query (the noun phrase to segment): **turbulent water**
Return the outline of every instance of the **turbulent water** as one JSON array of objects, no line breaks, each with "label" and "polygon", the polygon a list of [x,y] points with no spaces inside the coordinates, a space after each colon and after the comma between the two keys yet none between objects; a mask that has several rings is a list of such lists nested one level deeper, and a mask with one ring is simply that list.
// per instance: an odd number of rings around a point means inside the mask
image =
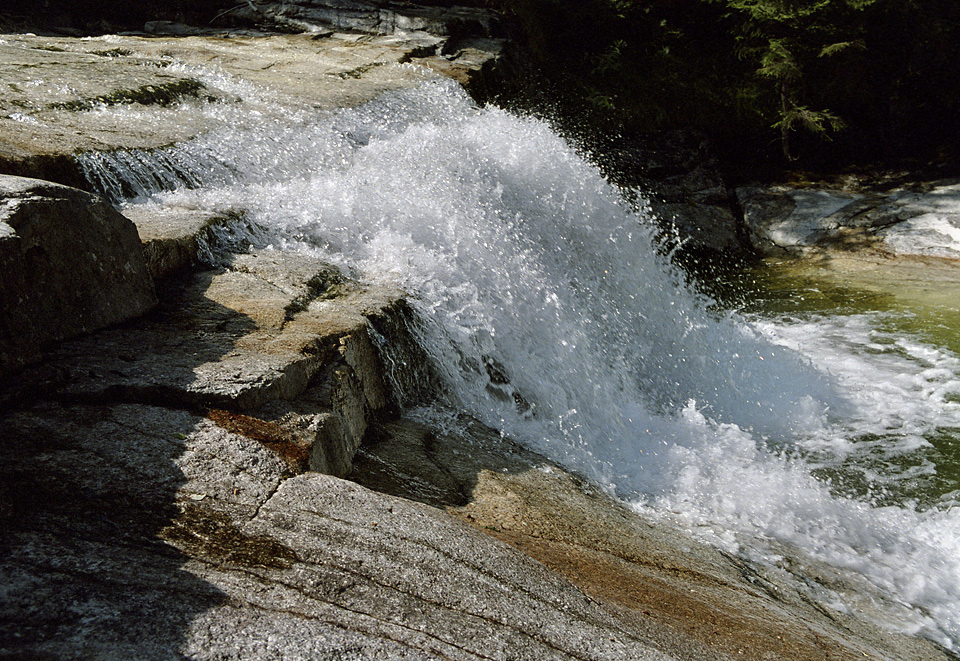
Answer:
[{"label": "turbulent water", "polygon": [[[889,327],[880,313],[776,315],[721,311],[658,252],[652,217],[630,208],[594,168],[543,122],[476,105],[452,82],[429,82],[416,89],[391,94],[363,107],[326,114],[284,103],[253,89],[235,86],[245,104],[207,105],[183,111],[203,113],[221,126],[202,138],[159,154],[130,153],[86,157],[88,178],[116,199],[241,211],[266,230],[271,249],[319,253],[362,279],[398,284],[409,292],[422,319],[421,338],[444,381],[443,405],[464,410],[605,486],[641,511],[679,523],[705,539],[758,561],[789,567],[832,566],[835,580],[804,578],[812,595],[836,610],[870,606],[872,616],[900,630],[919,632],[953,649],[960,647],[960,513],[957,478],[939,474],[935,438],[955,443],[960,426],[960,357]],[[209,72],[193,72],[224,88],[232,82]]]}]

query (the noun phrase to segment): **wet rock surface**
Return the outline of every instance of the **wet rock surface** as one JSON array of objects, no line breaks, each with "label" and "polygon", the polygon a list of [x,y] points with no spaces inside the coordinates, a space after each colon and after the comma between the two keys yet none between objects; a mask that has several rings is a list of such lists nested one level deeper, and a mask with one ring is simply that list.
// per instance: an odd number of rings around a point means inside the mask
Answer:
[{"label": "wet rock surface", "polygon": [[751,242],[757,250],[766,255],[810,256],[826,250],[856,251],[879,254],[960,259],[960,185],[955,180],[915,184],[886,191],[879,191],[781,186],[766,188],[742,188],[737,190]]},{"label": "wet rock surface", "polygon": [[[46,363],[23,370],[5,391],[2,440],[3,598],[0,652],[7,656],[163,658],[439,658],[668,658],[637,637],[621,631],[613,618],[577,588],[528,557],[434,507],[374,492],[328,474],[346,475],[369,424],[389,417],[393,399],[373,339],[375,326],[388,333],[404,324],[403,302],[394,294],[340,282],[335,296],[326,297],[331,268],[317,261],[267,252],[233,256],[228,266],[163,283],[160,310],[148,318],[61,345]],[[392,351],[403,351],[405,339],[391,334]]]},{"label": "wet rock surface", "polygon": [[[589,600],[611,616],[623,632],[654,644],[656,648],[678,659],[771,659],[950,658],[932,644],[883,631],[847,614],[821,608],[781,570],[754,564],[694,541],[665,522],[652,523],[588,482],[462,416],[445,422],[445,431],[409,419],[378,425],[360,450],[350,479],[377,490],[445,508],[449,513],[534,558],[581,589]],[[810,575],[817,575],[814,567],[806,567]]]},{"label": "wet rock surface", "polygon": [[[110,35],[87,39],[7,35],[0,38],[0,173],[47,179],[81,188],[89,187],[75,153],[155,149],[183,142],[216,128],[209,115],[188,109],[201,103],[241,104],[237,92],[248,84],[314,111],[360,105],[388,91],[413,86],[440,73],[466,84],[497,60],[502,43],[491,39],[443,53],[451,38],[422,33],[363,35],[357,33],[277,34],[255,37]],[[197,78],[192,66],[223,72],[221,80],[204,82]]]}]

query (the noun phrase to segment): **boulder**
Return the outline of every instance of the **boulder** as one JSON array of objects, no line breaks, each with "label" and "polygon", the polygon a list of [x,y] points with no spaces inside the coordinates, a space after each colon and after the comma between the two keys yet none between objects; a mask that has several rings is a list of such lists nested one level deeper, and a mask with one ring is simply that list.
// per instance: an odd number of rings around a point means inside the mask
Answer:
[{"label": "boulder", "polygon": [[887,203],[874,211],[883,220],[872,224],[877,227],[876,235],[883,243],[885,249],[897,254],[960,259],[960,181],[936,182],[913,191],[908,190],[891,196]]},{"label": "boulder", "polygon": [[[401,403],[415,404],[435,383],[422,352],[407,331],[413,313],[397,290],[369,286],[347,279],[334,267],[316,258],[262,249],[248,254],[222,255],[220,268],[184,274],[160,283],[161,302],[154,315],[76,339],[49,350],[46,363],[26,370],[0,396],[0,408],[43,395],[74,403],[121,402],[163,404],[177,408],[207,411],[222,427],[245,432],[279,447],[300,470],[311,469],[344,476],[351,470],[353,456],[367,430],[369,421],[392,413]],[[405,374],[397,378],[404,392],[399,392],[388,382],[384,351],[394,366],[402,363]]]},{"label": "boulder", "polygon": [[32,179],[0,176],[0,336],[0,376],[37,359],[54,343],[140,316],[157,304],[154,285],[146,266],[135,226],[100,198],[72,188]]}]

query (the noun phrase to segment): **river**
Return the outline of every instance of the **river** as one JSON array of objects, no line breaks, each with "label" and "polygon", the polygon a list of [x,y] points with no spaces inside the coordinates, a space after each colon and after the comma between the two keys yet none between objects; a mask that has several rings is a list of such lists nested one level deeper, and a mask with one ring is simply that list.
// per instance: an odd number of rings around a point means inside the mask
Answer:
[{"label": "river", "polygon": [[[120,204],[169,204],[243,213],[261,230],[249,240],[262,248],[319,254],[360,279],[396,284],[408,290],[421,322],[417,331],[444,383],[437,407],[410,412],[424,419],[447,420],[439,409],[455,407],[581,473],[646,515],[680,524],[703,540],[793,574],[825,608],[862,611],[888,627],[929,637],[952,650],[960,648],[960,350],[953,337],[878,293],[774,266],[736,274],[717,296],[702,292],[657,249],[655,219],[630,207],[590,163],[542,121],[478,106],[452,81],[433,81],[353,109],[325,113],[232,81],[216,71],[191,70],[191,74],[242,97],[245,104],[198,103],[181,111],[201,115],[218,127],[193,141],[158,152],[85,156],[84,165],[89,180]],[[135,112],[119,106],[102,112]]]}]

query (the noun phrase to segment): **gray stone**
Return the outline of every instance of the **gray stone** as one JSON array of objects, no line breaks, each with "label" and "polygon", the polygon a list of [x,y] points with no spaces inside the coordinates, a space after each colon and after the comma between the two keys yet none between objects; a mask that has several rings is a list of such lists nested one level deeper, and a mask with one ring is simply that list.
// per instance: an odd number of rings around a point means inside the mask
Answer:
[{"label": "gray stone", "polygon": [[696,201],[692,199],[685,202],[651,202],[651,209],[663,228],[669,242],[678,244],[687,250],[711,251],[734,255],[744,253],[746,248],[738,232],[738,221],[727,204],[716,204]]},{"label": "gray stone", "polygon": [[[499,57],[502,41],[486,38],[456,46],[449,37],[420,32],[377,35],[334,33],[319,35],[275,35],[261,37],[165,36],[144,37],[111,35],[89,39],[5,35],[0,42],[0,85],[5,90],[0,100],[0,173],[41,178],[83,188],[89,185],[73,154],[80,152],[107,152],[119,150],[153,150],[188,140],[217,128],[213,119],[199,110],[199,102],[239,103],[237,95],[169,66],[175,64],[221,70],[231,82],[257,86],[265,95],[280,95],[291,103],[321,110],[361,105],[386,92],[409,87],[442,73],[467,84]],[[412,61],[422,67],[401,66]]]},{"label": "gray stone", "polygon": [[869,612],[871,599],[883,600],[855,577],[828,567],[804,566],[796,580],[780,568],[755,564],[697,542],[665,521],[651,522],[595,486],[462,415],[446,420],[442,430],[405,419],[380,425],[360,450],[351,479],[371,488],[443,508],[464,521],[532,557],[576,586],[615,618],[619,630],[679,659],[780,658],[784,659],[861,658],[886,659],[916,658],[947,659],[947,654],[933,643],[886,631],[855,616],[823,609],[808,594],[815,581],[846,594],[864,593],[863,608]]},{"label": "gray stone", "polygon": [[616,619],[578,589],[524,554],[435,508],[377,493],[333,477],[310,473],[291,478],[284,462],[260,442],[222,428],[209,418],[154,406],[128,405],[63,407],[46,403],[7,415],[0,447],[7,458],[0,469],[4,526],[0,612],[0,655],[21,657],[150,658],[371,658],[669,659],[617,625]]},{"label": "gray stone", "polygon": [[766,189],[750,188],[739,188],[736,192],[744,213],[744,220],[752,245],[763,254],[802,254],[804,249],[814,247],[837,235],[840,225],[840,215],[844,209],[854,206],[863,196],[839,191],[813,190],[796,190],[781,186]]},{"label": "gray stone", "polygon": [[146,268],[136,230],[132,223],[99,198],[75,189],[31,179],[0,176],[0,300],[0,375],[39,358],[50,344],[139,316],[157,304],[153,283]]},{"label": "gray stone", "polygon": [[565,659],[900,658],[948,659],[930,643],[877,630],[851,617],[820,610],[775,575],[697,543],[661,523],[653,525],[592,486],[464,417],[445,432],[403,420],[382,426],[353,475],[369,476],[373,459],[430,484],[441,471],[459,493],[455,507],[414,502],[438,498],[439,491],[414,488],[402,499],[336,478],[294,469],[280,446],[254,425],[240,429],[236,419],[150,405],[113,403],[61,405],[50,400],[9,410],[2,417],[0,480],[0,572],[0,655],[19,658],[60,657],[154,659],[341,658]]},{"label": "gray stone", "polygon": [[[886,249],[896,254],[960,259],[960,182],[943,182],[924,191],[905,192],[888,203],[888,209],[883,209],[884,215],[882,222],[873,223],[877,228],[876,234]],[[896,219],[892,223],[887,219]]]},{"label": "gray stone", "polygon": [[247,250],[262,243],[260,229],[244,219],[241,214],[219,213],[178,207],[142,204],[124,208],[122,214],[134,222],[140,237],[148,270],[155,281],[205,266],[219,265],[224,255],[232,251]]},{"label": "gray stone", "polygon": [[230,13],[233,18],[268,24],[284,29],[300,32],[316,33],[328,30],[356,32],[380,35],[421,32],[442,36],[492,36],[496,29],[495,14],[482,8],[457,6],[444,7],[395,2],[372,2],[333,0],[293,0],[280,2],[249,3],[239,6]]},{"label": "gray stone", "polygon": [[164,121],[170,107],[187,98],[215,97],[216,93],[195,79],[160,68],[158,59],[151,62],[129,56],[111,57],[105,53],[128,51],[122,42],[57,39],[7,34],[0,42],[0,81],[5,92],[0,99],[0,173],[43,178],[82,188],[84,181],[72,156],[73,152],[133,148],[158,147],[189,138],[205,128],[199,117],[182,116],[179,122]]},{"label": "gray stone", "polygon": [[745,224],[754,247],[764,255],[811,255],[834,249],[840,249],[903,256],[908,255],[960,259],[960,184],[948,181],[914,185],[914,190],[900,188],[888,191],[845,190],[781,185],[764,188],[739,188],[737,195],[743,209]]},{"label": "gray stone", "polygon": [[11,401],[38,392],[56,393],[57,398],[86,403],[118,401],[163,404],[199,410],[215,409],[235,412],[240,418],[217,418],[229,428],[255,428],[259,436],[271,436],[297,454],[297,466],[342,475],[350,471],[354,454],[366,431],[368,419],[396,407],[397,399],[386,381],[378,351],[387,340],[374,328],[391,329],[390,317],[408,314],[397,291],[363,287],[342,277],[335,268],[319,260],[301,255],[263,251],[252,254],[232,256],[223,270],[200,272],[164,285],[158,316],[65,343],[52,351],[47,364],[21,374]]}]

